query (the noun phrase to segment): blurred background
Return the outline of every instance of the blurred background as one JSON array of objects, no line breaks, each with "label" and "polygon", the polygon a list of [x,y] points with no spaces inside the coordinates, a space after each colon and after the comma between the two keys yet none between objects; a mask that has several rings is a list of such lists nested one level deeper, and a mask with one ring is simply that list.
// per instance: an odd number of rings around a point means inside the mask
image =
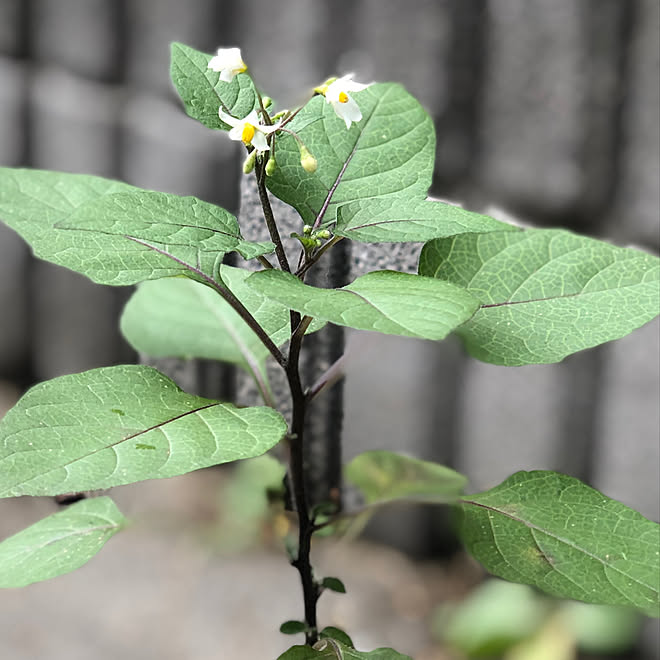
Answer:
[{"label": "blurred background", "polygon": [[[240,203],[240,161],[236,145],[184,116],[169,81],[169,44],[176,39],[205,52],[238,44],[260,88],[285,106],[304,100],[306,91],[329,76],[354,71],[358,81],[399,80],[434,116],[437,134],[437,159],[432,194],[483,212],[507,214],[540,226],[560,226],[656,252],[660,246],[660,9],[657,0],[319,0],[0,0],[0,165],[43,168],[102,175],[147,188],[197,196],[236,212]],[[656,521],[660,518],[660,346],[657,320],[622,340],[572,357],[557,365],[505,369],[467,360],[457,342],[437,344],[355,332],[346,339],[351,357],[345,384],[344,451],[346,460],[365,449],[396,449],[445,463],[467,474],[474,490],[491,487],[517,469],[556,469],[577,476]],[[275,630],[282,620],[300,615],[297,578],[279,556],[264,551],[218,562],[215,543],[191,541],[217,523],[224,485],[203,473],[117,492],[124,512],[152,522],[119,535],[91,564],[73,575],[0,596],[0,656],[15,658],[183,658],[276,657],[288,640],[244,630]],[[33,382],[89,368],[137,360],[117,332],[117,318],[130,291],[99,287],[74,274],[33,259],[21,239],[0,224],[0,414]],[[329,563],[342,554],[355,575],[354,603],[329,612],[366,648],[386,644],[424,659],[447,657],[430,636],[432,614],[441,598],[458,598],[480,575],[458,556],[443,512],[420,506],[377,516],[368,527],[371,561],[364,566],[348,545],[327,554]],[[4,537],[53,510],[49,501],[0,502],[0,534]],[[647,622],[626,657],[656,657],[658,627]],[[463,583],[449,581],[447,561],[459,562]],[[365,610],[377,621],[362,624]],[[168,507],[177,513],[166,523]]]}]

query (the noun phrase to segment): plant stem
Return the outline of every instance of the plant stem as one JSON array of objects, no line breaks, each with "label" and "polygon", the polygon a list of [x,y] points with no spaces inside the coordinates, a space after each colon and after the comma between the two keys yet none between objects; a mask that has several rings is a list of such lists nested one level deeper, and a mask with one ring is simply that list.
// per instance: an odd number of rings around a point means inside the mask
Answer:
[{"label": "plant stem", "polygon": [[[319,584],[315,581],[310,560],[311,540],[316,527],[314,521],[310,516],[310,511],[305,479],[304,448],[304,436],[307,399],[300,378],[300,353],[306,330],[313,319],[306,316],[302,318],[298,312],[290,310],[291,336],[288,357],[285,362],[284,367],[291,394],[292,406],[292,415],[289,438],[289,481],[293,504],[298,516],[299,531],[297,556],[291,563],[299,572],[303,594],[305,621],[307,625],[306,644],[312,646],[318,639],[316,608],[321,591]],[[273,214],[265,184],[265,163],[257,161],[256,174],[259,197],[268,230],[275,247],[275,252],[280,268],[286,272],[291,272],[289,264]]]},{"label": "plant stem", "polygon": [[297,114],[302,110],[304,106],[300,106],[300,107],[290,114],[281,122],[281,126],[284,126],[294,119]]},{"label": "plant stem", "polygon": [[266,257],[262,255],[263,256],[258,256],[257,259],[264,268],[268,270],[273,269],[273,265],[270,263]]},{"label": "plant stem", "polygon": [[309,387],[306,392],[306,398],[308,402],[311,401],[325,389],[333,385],[344,377],[344,372],[343,370],[347,355],[343,354],[318,378],[318,380]]},{"label": "plant stem", "polygon": [[216,289],[220,294],[233,308],[260,339],[280,366],[286,369],[287,361],[285,357],[266,332],[242,303],[236,297],[231,290],[223,286],[217,286]]},{"label": "plant stem", "polygon": [[311,317],[304,317],[292,335],[286,373],[291,392],[293,408],[289,449],[289,474],[294,506],[298,514],[299,532],[298,554],[292,565],[299,571],[303,593],[305,620],[308,627],[306,634],[306,643],[311,646],[318,640],[316,606],[320,593],[319,585],[314,579],[310,558],[312,536],[315,530],[314,522],[310,517],[309,506],[306,489],[304,465],[304,431],[307,400],[300,381],[299,362],[300,352],[305,331],[311,321]]},{"label": "plant stem", "polygon": [[296,275],[301,279],[312,266],[322,257],[325,252],[333,247],[344,238],[340,236],[333,236],[332,239],[325,243],[309,261],[305,260],[301,267],[298,268]]},{"label": "plant stem", "polygon": [[291,272],[287,257],[286,256],[282,242],[273,214],[265,184],[265,163],[258,160],[256,166],[256,176],[259,196],[269,234],[275,246],[275,252],[281,269],[287,272]]}]

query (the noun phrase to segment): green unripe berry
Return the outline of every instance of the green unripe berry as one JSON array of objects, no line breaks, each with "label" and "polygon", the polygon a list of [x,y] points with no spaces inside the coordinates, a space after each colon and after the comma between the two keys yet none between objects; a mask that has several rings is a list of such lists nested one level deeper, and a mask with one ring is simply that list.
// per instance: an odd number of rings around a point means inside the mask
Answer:
[{"label": "green unripe berry", "polygon": [[257,152],[254,148],[248,155],[245,160],[243,164],[243,174],[250,174],[254,170]]}]

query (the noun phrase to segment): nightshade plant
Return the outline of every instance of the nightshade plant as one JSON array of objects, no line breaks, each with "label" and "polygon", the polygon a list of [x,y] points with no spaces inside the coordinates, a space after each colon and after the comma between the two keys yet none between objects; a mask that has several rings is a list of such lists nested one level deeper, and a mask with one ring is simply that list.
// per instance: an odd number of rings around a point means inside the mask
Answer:
[{"label": "nightshade plant", "polygon": [[[308,405],[330,382],[302,383],[298,362],[307,332],[320,331],[326,323],[435,341],[456,332],[470,355],[486,362],[510,366],[558,362],[570,354],[626,335],[658,315],[660,297],[659,258],[561,230],[523,229],[428,198],[435,148],[433,123],[420,104],[398,84],[359,84],[347,76],[324,81],[301,108],[275,113],[255,85],[238,49],[221,49],[214,57],[174,43],[170,73],[188,114],[211,129],[226,131],[246,147],[245,173],[254,176],[271,242],[246,241],[233,214],[198,199],[142,190],[123,183],[91,176],[5,168],[0,170],[0,218],[29,242],[38,257],[69,268],[103,284],[121,286],[142,283],[127,307],[122,328],[130,341],[148,353],[217,359],[238,365],[253,377],[266,406],[243,407],[187,394],[156,369],[141,365],[115,366],[59,377],[31,388],[0,423],[0,497],[60,495],[179,475],[201,468],[262,455],[281,443],[288,458],[286,501],[297,517],[297,542],[289,555],[302,583],[303,617],[283,624],[281,632],[305,635],[305,644],[286,650],[281,660],[316,658],[404,658],[394,650],[357,651],[346,633],[317,623],[316,604],[323,590],[344,591],[339,578],[315,576],[310,557],[313,534],[354,512],[340,511],[338,502],[312,508],[305,480],[305,419]],[[556,597],[633,607],[651,616],[660,615],[660,528],[656,523],[569,476],[547,471],[518,472],[491,490],[465,496],[466,479],[449,468],[389,452],[375,451],[359,455],[345,468],[345,477],[363,494],[363,510],[401,499],[450,504],[459,510],[459,533],[467,548],[490,572],[513,582],[529,583]],[[111,499],[104,495],[79,501],[0,543],[0,587],[17,587],[65,573],[88,561],[126,522]],[[417,275],[387,270],[369,273],[338,289],[323,289],[304,283],[310,269],[323,268],[325,253],[345,239],[363,242],[424,242]],[[295,254],[285,249],[267,191],[294,208],[301,215]],[[271,357],[284,372],[292,400],[292,417],[287,421],[274,407],[264,364]],[[250,270],[222,263],[229,252],[256,263]]]}]

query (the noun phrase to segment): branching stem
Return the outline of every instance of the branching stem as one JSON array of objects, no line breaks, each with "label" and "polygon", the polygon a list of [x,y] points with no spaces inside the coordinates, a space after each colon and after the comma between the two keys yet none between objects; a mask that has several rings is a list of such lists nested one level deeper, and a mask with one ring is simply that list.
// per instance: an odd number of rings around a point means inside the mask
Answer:
[{"label": "branching stem", "polygon": [[308,402],[312,400],[324,390],[327,388],[332,386],[344,377],[344,366],[346,359],[346,355],[342,354],[306,391],[306,398]]},{"label": "branching stem", "polygon": [[[305,451],[304,433],[308,399],[302,385],[300,375],[300,354],[306,331],[312,321],[312,317],[302,316],[298,312],[290,310],[291,337],[288,356],[283,364],[291,394],[292,406],[292,418],[288,437],[289,445],[289,461],[288,476],[293,506],[298,516],[298,549],[296,557],[291,562],[299,573],[303,594],[305,623],[307,624],[306,643],[311,646],[318,641],[318,631],[316,609],[318,600],[321,593],[321,587],[314,577],[310,559],[312,537],[316,529],[314,520],[310,515],[310,507],[306,488],[304,455]],[[286,272],[291,272],[289,264],[274,216],[265,184],[265,162],[257,160],[256,174],[259,197],[268,231],[275,246],[275,252],[280,268]],[[304,280],[304,272],[298,276]]]},{"label": "branching stem", "polygon": [[126,235],[125,238],[129,239],[171,259],[194,274],[219,293],[222,298],[233,308],[258,337],[280,366],[286,370],[288,361],[266,332],[250,312],[224,283],[220,283],[205,273],[199,268],[173,255],[160,247],[138,238]]},{"label": "branching stem", "polygon": [[236,297],[231,290],[223,286],[219,286],[215,288],[220,294],[232,307],[255,333],[273,356],[279,365],[286,369],[287,361],[285,357],[266,332],[242,303]]},{"label": "branching stem", "polygon": [[332,239],[325,243],[314,255],[310,260],[305,260],[301,267],[297,270],[296,275],[301,279],[306,273],[323,255],[327,251],[343,239],[341,236],[333,236]]}]

